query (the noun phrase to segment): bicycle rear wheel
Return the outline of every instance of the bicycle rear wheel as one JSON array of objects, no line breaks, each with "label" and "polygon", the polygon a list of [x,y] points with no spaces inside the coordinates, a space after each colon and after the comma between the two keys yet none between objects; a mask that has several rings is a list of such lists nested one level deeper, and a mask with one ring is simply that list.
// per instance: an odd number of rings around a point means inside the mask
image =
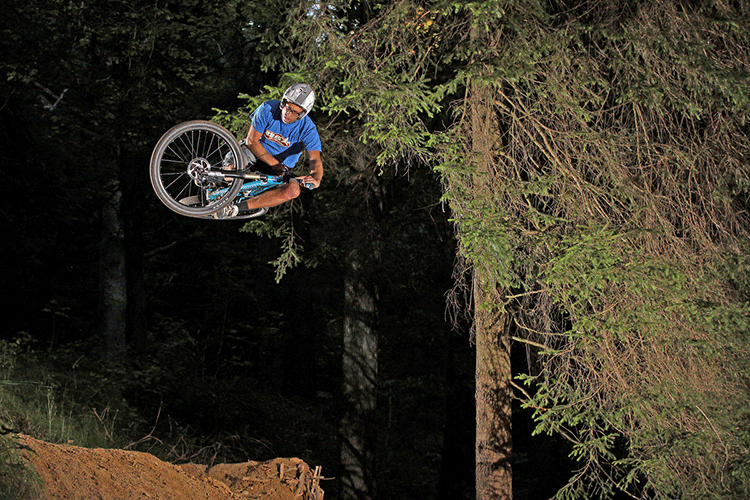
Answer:
[{"label": "bicycle rear wheel", "polygon": [[[224,159],[230,152],[236,160],[234,168],[238,171],[244,170],[244,156],[235,137],[220,125],[208,121],[194,120],[176,125],[162,136],[155,147],[150,162],[150,177],[153,188],[158,198],[170,209],[182,215],[193,217],[203,217],[218,211],[233,201],[243,183],[243,179],[237,178],[228,179],[219,174]],[[208,197],[208,192],[215,193],[218,191],[221,195]]]}]

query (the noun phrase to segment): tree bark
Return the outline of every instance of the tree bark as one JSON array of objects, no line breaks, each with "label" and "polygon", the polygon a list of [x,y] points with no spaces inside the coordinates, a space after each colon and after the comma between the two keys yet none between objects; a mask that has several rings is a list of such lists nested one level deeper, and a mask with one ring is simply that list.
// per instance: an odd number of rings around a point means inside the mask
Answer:
[{"label": "tree bark", "polygon": [[341,493],[342,500],[370,500],[376,498],[376,489],[374,455],[376,435],[374,421],[376,406],[376,385],[378,365],[377,351],[378,340],[375,328],[376,316],[376,295],[375,290],[357,255],[350,255],[345,278],[345,307],[343,353],[343,388],[344,412],[340,423]]},{"label": "tree bark", "polygon": [[[496,289],[497,285],[494,277],[479,265],[474,270],[473,294],[474,306],[474,324],[476,348],[476,365],[475,369],[476,399],[476,500],[512,500],[511,439],[511,386],[510,343],[507,314],[501,311],[498,305],[502,302]],[[493,206],[495,202],[493,194],[495,182],[502,182],[495,169],[494,156],[499,145],[499,124],[494,108],[494,93],[491,81],[478,81],[470,86],[468,107],[470,114],[471,157],[475,167],[472,192],[479,202],[476,206]],[[478,39],[485,34],[473,32],[472,36]]]},{"label": "tree bark", "polygon": [[127,285],[126,278],[126,251],[123,224],[121,218],[121,208],[122,194],[118,185],[114,184],[111,195],[102,208],[100,248],[100,302],[99,306],[100,328],[100,334],[103,341],[103,354],[106,359],[115,360],[124,353],[126,344]]},{"label": "tree bark", "polygon": [[512,448],[511,433],[511,381],[510,343],[507,314],[495,308],[478,307],[483,304],[496,304],[496,295],[493,283],[486,283],[481,276],[476,276],[474,286],[474,298],[477,309],[475,313],[476,365],[476,500],[512,500],[512,472],[510,458]]}]

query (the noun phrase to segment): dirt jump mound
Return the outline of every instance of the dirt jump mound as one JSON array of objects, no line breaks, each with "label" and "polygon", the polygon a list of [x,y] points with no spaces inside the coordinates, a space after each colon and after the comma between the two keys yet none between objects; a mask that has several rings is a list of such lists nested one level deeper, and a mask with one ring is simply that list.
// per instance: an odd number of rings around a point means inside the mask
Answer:
[{"label": "dirt jump mound", "polygon": [[175,465],[164,462],[147,453],[109,449],[89,449],[72,446],[46,443],[24,435],[17,435],[18,441],[22,448],[22,458],[38,475],[42,484],[41,500],[120,500],[143,499],[174,500],[221,500],[249,498],[261,500],[323,500],[324,493],[320,486],[320,466],[313,470],[298,458],[282,458],[264,462],[248,462],[236,464],[221,464],[209,467],[195,464]]}]

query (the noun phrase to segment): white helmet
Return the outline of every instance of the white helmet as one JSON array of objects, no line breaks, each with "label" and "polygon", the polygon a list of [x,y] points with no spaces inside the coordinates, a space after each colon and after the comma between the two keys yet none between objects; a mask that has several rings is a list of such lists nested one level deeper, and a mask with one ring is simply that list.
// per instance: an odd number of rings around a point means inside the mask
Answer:
[{"label": "white helmet", "polygon": [[303,109],[303,113],[298,117],[301,119],[312,110],[314,103],[315,95],[310,85],[298,83],[291,86],[284,93],[281,104],[282,107],[288,103],[292,103],[298,105]]}]

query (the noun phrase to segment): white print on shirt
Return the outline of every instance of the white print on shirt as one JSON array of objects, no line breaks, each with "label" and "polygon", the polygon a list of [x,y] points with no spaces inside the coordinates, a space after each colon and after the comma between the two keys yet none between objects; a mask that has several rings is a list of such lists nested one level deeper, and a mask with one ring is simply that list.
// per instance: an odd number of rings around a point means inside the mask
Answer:
[{"label": "white print on shirt", "polygon": [[279,134],[273,132],[267,129],[264,134],[267,139],[280,145],[284,147],[290,147],[291,144],[288,138],[286,138]]}]

